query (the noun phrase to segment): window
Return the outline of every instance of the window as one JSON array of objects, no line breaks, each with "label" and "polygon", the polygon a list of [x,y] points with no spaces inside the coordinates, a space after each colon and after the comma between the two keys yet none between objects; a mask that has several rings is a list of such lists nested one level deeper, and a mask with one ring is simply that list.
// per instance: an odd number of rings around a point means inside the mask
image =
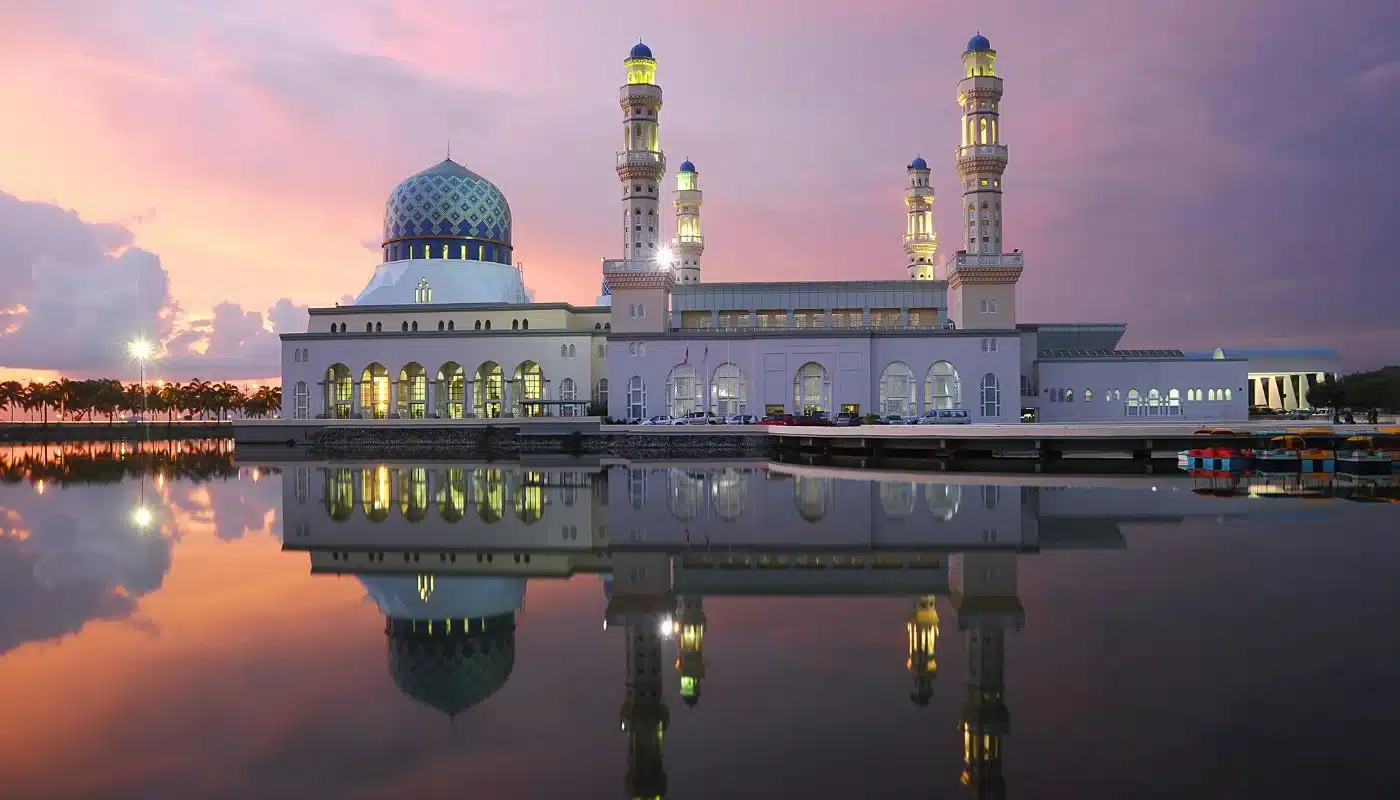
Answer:
[{"label": "window", "polygon": [[335,333],[337,332],[337,325],[334,323],[332,323],[330,328],[330,332]]},{"label": "window", "polygon": [[998,339],[991,339],[985,338],[981,340],[981,350],[984,352],[998,352]]},{"label": "window", "polygon": [[382,324],[383,323],[379,322],[374,323],[374,328],[375,332],[382,332]]},{"label": "window", "polygon": [[983,314],[994,314],[998,312],[998,307],[997,300],[993,298],[983,298],[981,301],[981,309]]},{"label": "window", "polygon": [[906,416],[916,412],[914,374],[907,364],[900,362],[893,362],[887,365],[880,376],[878,402],[878,413],[886,415],[895,415]]},{"label": "window", "polygon": [[521,326],[523,330],[528,330],[529,326],[528,319],[522,319]]},{"label": "window", "polygon": [[298,419],[305,419],[309,418],[309,397],[308,386],[305,381],[298,381],[295,386],[295,395],[293,418]]},{"label": "window", "polygon": [[710,389],[710,412],[722,417],[727,417],[744,413],[746,406],[746,385],[741,371],[738,366],[732,363],[725,363],[715,369]]},{"label": "window", "polygon": [[594,396],[595,402],[605,407],[608,405],[608,396],[609,390],[608,383],[608,379],[604,378],[598,381],[595,388]]},{"label": "window", "polygon": [[518,330],[520,326],[518,319],[512,319],[512,330]]},{"label": "window", "polygon": [[641,376],[634,376],[629,380],[627,403],[627,414],[629,418],[638,419],[646,419],[646,398],[645,385]]},{"label": "window", "polygon": [[450,320],[447,323],[447,330],[451,331],[455,330],[455,322]]},{"label": "window", "polygon": [[575,345],[571,344],[568,347],[568,357],[572,358],[576,357],[576,349]]},{"label": "window", "polygon": [[560,354],[561,358],[567,357],[567,346],[561,344],[560,349]]},{"label": "window", "polygon": [[636,356],[637,354],[638,343],[634,342],[629,343],[629,355]]},{"label": "window", "polygon": [[701,385],[697,382],[694,367],[687,363],[675,366],[666,379],[666,413],[673,417],[681,417],[697,411],[701,397]]},{"label": "window", "polygon": [[438,323],[438,329],[440,332],[445,330],[445,322],[441,320]]},{"label": "window", "polygon": [[933,364],[926,377],[924,394],[925,400],[925,411],[933,409],[948,409],[961,407],[960,379],[956,370],[950,362],[940,361]]},{"label": "window", "polygon": [[1180,390],[1176,389],[1170,389],[1168,393],[1168,405],[1172,407],[1179,407],[1181,404]]},{"label": "window", "polygon": [[605,345],[599,344],[597,347],[597,358],[605,358]]},{"label": "window", "polygon": [[629,316],[633,318],[637,318],[637,306],[634,304],[629,305]]},{"label": "window", "polygon": [[372,323],[367,322],[366,325],[366,332],[371,332],[373,331],[373,327]]},{"label": "window", "polygon": [[482,329],[482,322],[478,319],[474,324],[474,329],[478,331]]},{"label": "window", "polygon": [[1223,389],[1224,396],[1224,400],[1228,401],[1231,400],[1231,389],[1227,388]]},{"label": "window", "polygon": [[1093,402],[1093,390],[1086,388],[1084,391],[1084,402]]},{"label": "window", "polygon": [[794,379],[794,413],[803,414],[827,410],[826,396],[827,378],[825,367],[815,362],[808,362],[798,369]]},{"label": "window", "polygon": [[578,409],[570,403],[576,400],[576,385],[573,379],[569,378],[565,378],[560,382],[559,399],[563,404],[561,406],[561,416],[575,416]]},{"label": "window", "polygon": [[486,320],[484,324],[485,330],[491,330],[492,328],[492,324],[490,320]]},{"label": "window", "polygon": [[1217,389],[1208,389],[1208,400],[1213,402],[1217,400]]},{"label": "window", "polygon": [[409,325],[407,321],[404,321],[401,325],[401,331],[406,333],[409,329]]},{"label": "window", "polygon": [[637,308],[638,313],[636,314],[640,318],[646,318],[646,314],[645,305],[639,304]]},{"label": "window", "polygon": [[1000,416],[1000,392],[998,380],[993,373],[986,373],[982,380],[981,391],[982,411],[983,417],[995,417]]},{"label": "window", "polygon": [[411,323],[411,330],[415,332],[418,331],[418,323],[415,321]]}]

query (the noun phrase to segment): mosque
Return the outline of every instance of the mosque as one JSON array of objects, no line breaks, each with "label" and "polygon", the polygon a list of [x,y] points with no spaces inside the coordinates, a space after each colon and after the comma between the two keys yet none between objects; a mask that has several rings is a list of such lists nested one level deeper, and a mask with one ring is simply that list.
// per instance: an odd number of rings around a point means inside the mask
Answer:
[{"label": "mosque", "polygon": [[700,171],[688,158],[679,165],[672,194],[675,235],[667,240],[662,231],[662,196],[667,164],[658,133],[663,98],[653,51],[641,42],[628,52],[620,95],[624,134],[615,164],[621,191],[621,258],[602,261],[602,292],[593,306],[534,301],[523,284],[508,201],[498,186],[450,158],[405,180],[391,192],[385,208],[381,265],[352,305],[311,309],[307,332],[282,335],[283,393],[287,416],[298,419],[448,419],[590,415],[632,420],[705,411],[718,415],[829,412],[913,415],[939,408],[967,408],[975,422],[1102,422],[1147,418],[1189,421],[1244,420],[1250,407],[1305,408],[1307,388],[1339,370],[1333,351],[1121,349],[1122,323],[1024,323],[1017,316],[1017,285],[1028,255],[1004,243],[1003,179],[1010,155],[999,123],[1003,86],[990,40],[978,33],[967,42],[956,96],[962,112],[955,155],[962,223],[953,253],[938,266],[938,237],[933,228],[934,189],[924,157],[907,164],[903,274],[873,266],[862,281],[704,282]]}]

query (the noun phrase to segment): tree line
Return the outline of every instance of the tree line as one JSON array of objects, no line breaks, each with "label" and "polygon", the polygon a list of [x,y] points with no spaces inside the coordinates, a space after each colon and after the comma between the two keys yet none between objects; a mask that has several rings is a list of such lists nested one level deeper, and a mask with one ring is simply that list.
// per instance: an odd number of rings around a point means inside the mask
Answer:
[{"label": "tree line", "polygon": [[1350,409],[1364,411],[1395,412],[1400,411],[1400,366],[1388,366],[1378,370],[1349,374],[1337,380],[1329,379],[1313,386],[1308,392],[1307,401],[1314,408]]},{"label": "tree line", "polygon": [[184,383],[173,382],[123,383],[113,379],[80,380],[60,379],[48,382],[30,381],[26,383],[11,381],[0,382],[0,405],[10,421],[14,421],[17,411],[43,421],[93,421],[105,418],[110,424],[120,415],[147,415],[152,418],[220,421],[231,418],[236,413],[244,417],[261,418],[280,413],[282,398],[281,387],[263,386],[249,391],[229,382],[215,383],[197,379]]}]

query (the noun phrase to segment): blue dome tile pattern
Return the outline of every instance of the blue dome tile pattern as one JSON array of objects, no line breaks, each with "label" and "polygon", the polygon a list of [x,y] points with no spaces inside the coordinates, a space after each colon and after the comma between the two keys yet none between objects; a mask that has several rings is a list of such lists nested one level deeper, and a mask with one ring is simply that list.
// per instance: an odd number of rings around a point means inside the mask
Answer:
[{"label": "blue dome tile pattern", "polygon": [[491,182],[448,158],[435,166],[411,176],[396,187],[386,203],[384,221],[384,243],[400,239],[422,236],[446,236],[481,239],[511,245],[511,212],[504,194]]},{"label": "blue dome tile pattern", "polygon": [[967,51],[972,52],[986,52],[992,50],[989,40],[979,32],[968,41]]},{"label": "blue dome tile pattern", "polygon": [[653,55],[651,49],[646,45],[640,41],[633,46],[629,54],[629,59],[653,59]]}]

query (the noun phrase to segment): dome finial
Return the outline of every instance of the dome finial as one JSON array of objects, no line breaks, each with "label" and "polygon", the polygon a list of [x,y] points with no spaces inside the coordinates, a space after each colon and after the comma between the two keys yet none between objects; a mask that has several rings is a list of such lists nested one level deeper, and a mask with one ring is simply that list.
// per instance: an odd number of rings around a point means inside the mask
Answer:
[{"label": "dome finial", "polygon": [[446,153],[446,160],[451,161],[451,141],[449,136],[447,140]]}]

